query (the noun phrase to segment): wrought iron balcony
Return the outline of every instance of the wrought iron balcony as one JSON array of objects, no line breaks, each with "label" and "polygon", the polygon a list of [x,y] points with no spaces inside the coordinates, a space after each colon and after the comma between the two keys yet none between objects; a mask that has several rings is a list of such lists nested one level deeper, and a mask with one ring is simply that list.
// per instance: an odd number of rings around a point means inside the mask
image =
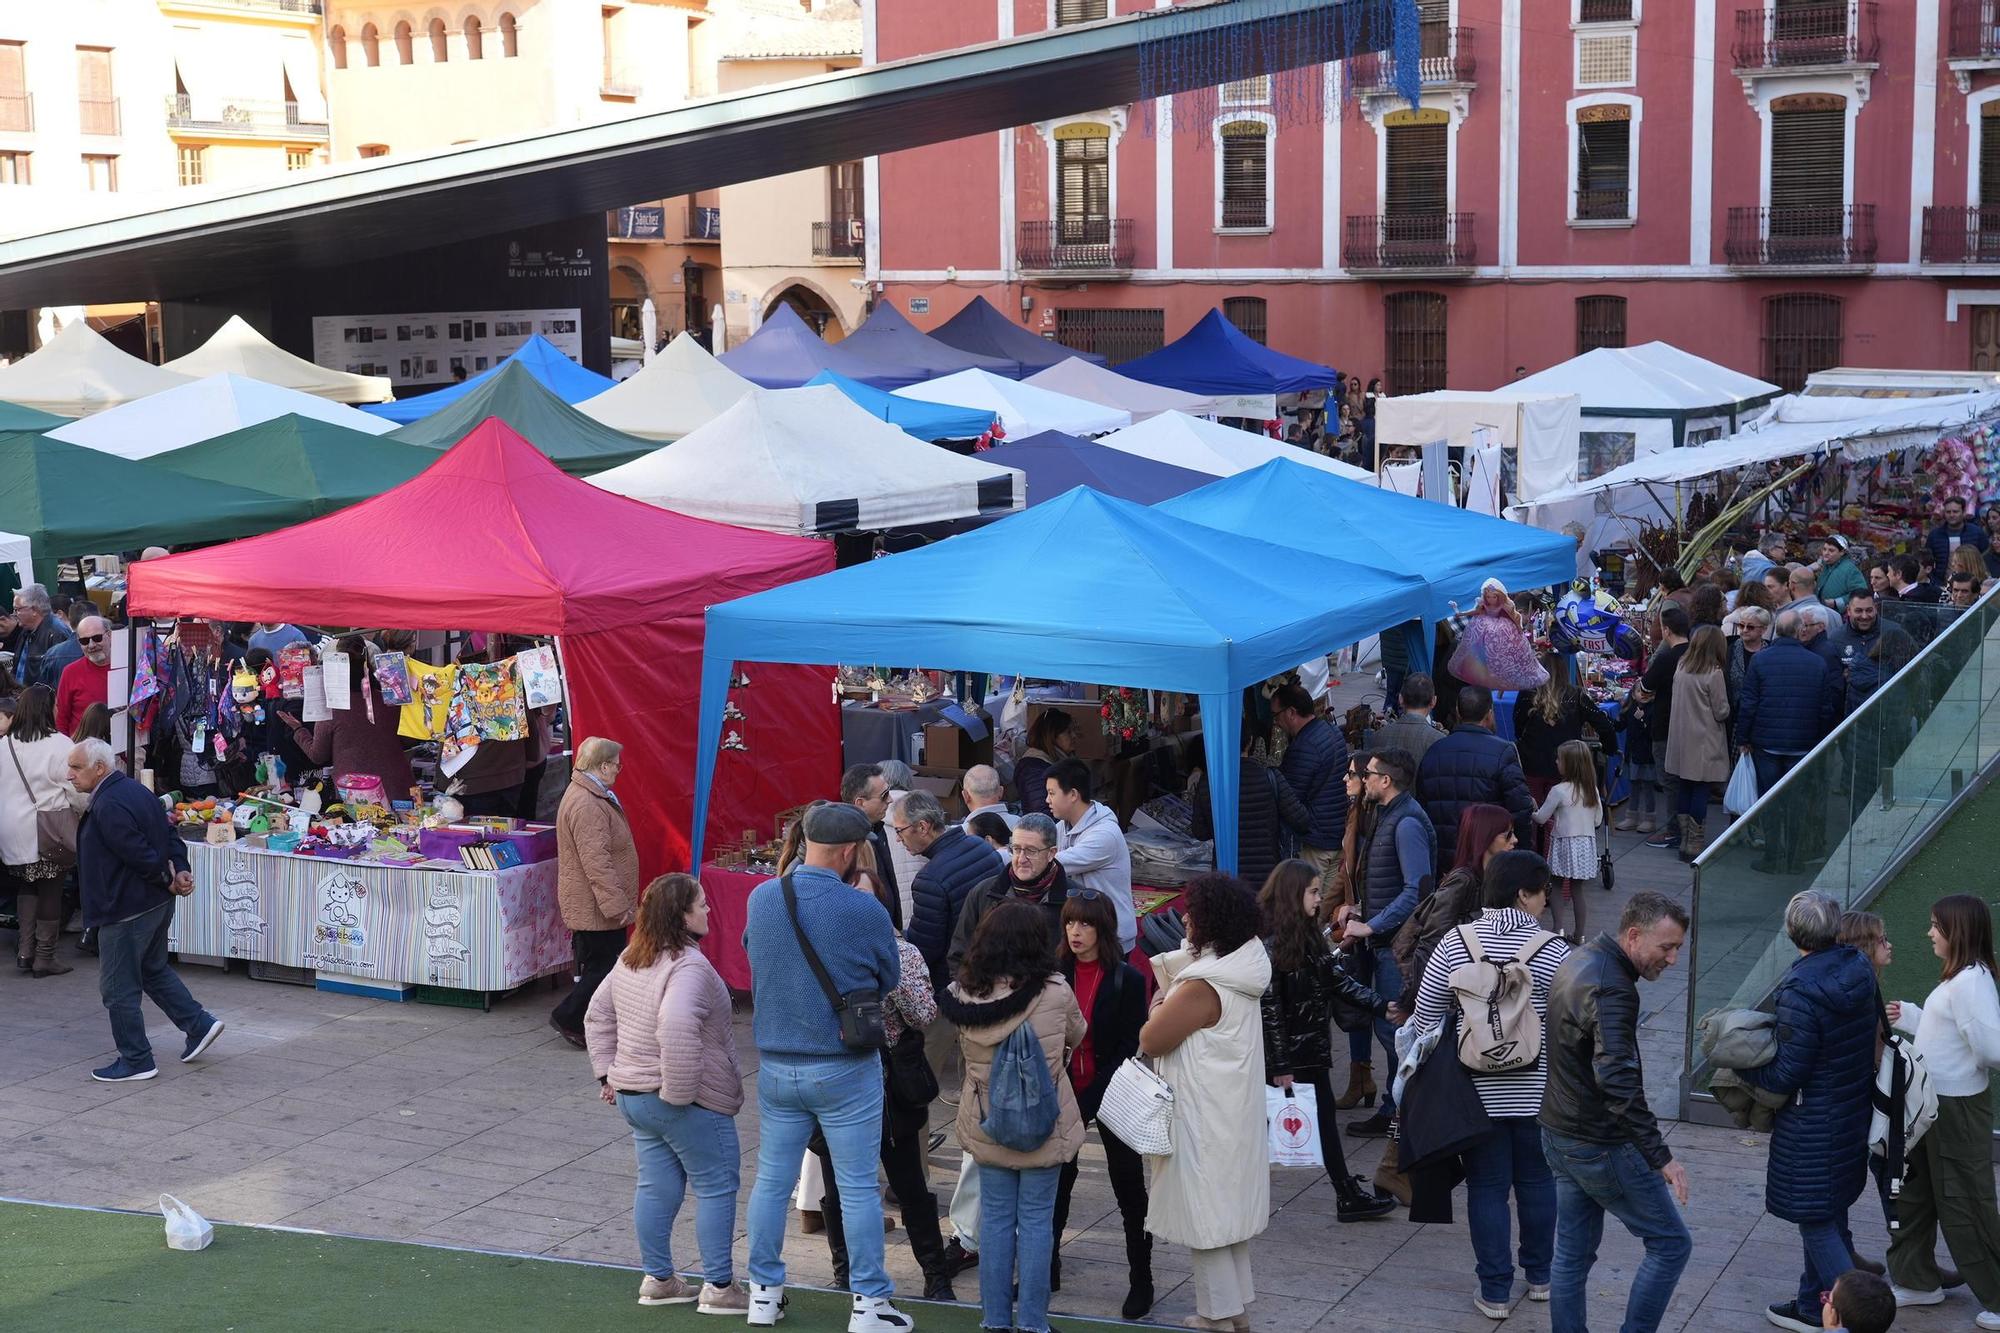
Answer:
[{"label": "wrought iron balcony", "polygon": [[1476,261],[1476,215],[1471,213],[1438,213],[1432,214],[1347,216],[1342,264],[1351,271],[1448,273],[1473,269]]},{"label": "wrought iron balcony", "polygon": [[260,137],[291,139],[325,139],[330,129],[324,120],[310,121],[303,118],[298,102],[243,99],[197,100],[189,95],[177,94],[166,98],[166,123],[170,129],[223,137]]},{"label": "wrought iron balcony", "polygon": [[1625,187],[1606,187],[1602,188],[1580,188],[1575,191],[1575,218],[1580,221],[1622,221],[1630,218],[1630,190]]},{"label": "wrought iron balcony", "polygon": [[1879,59],[1880,43],[1875,0],[1834,0],[1830,3],[1791,5],[1769,10],[1762,8],[1738,10],[1732,56],[1735,68],[1747,71],[1773,70],[1807,66],[1835,66],[1873,63]]},{"label": "wrought iron balcony", "polygon": [[1934,206],[1923,209],[1922,262],[1938,264],[2000,265],[2000,209],[1975,206]]},{"label": "wrought iron balcony", "polygon": [[1947,56],[1951,60],[1982,61],[2000,61],[2000,0],[1952,0],[1949,22]]},{"label": "wrought iron balcony", "polygon": [[1725,262],[1732,267],[1841,269],[1871,266],[1876,262],[1875,206],[1870,203],[1848,206],[1782,207],[1733,207],[1729,209],[1725,249]]},{"label": "wrought iron balcony", "polygon": [[689,206],[686,230],[686,239],[692,241],[719,242],[721,238],[721,209],[716,206]]},{"label": "wrought iron balcony", "polygon": [[33,103],[32,94],[0,96],[0,132],[31,132],[34,128]]},{"label": "wrought iron balcony", "polygon": [[1265,229],[1273,225],[1266,199],[1261,194],[1254,198],[1234,198],[1226,197],[1221,201],[1220,224],[1224,229]]},{"label": "wrought iron balcony", "polygon": [[115,98],[79,98],[79,131],[85,135],[104,136],[115,136],[121,133],[119,100]]},{"label": "wrought iron balcony", "polygon": [[1119,218],[1067,218],[1051,220],[1024,220],[1017,225],[1017,263],[1022,271],[1060,273],[1106,273],[1130,271],[1135,261],[1132,220]]},{"label": "wrought iron balcony", "polygon": [[[1419,52],[1419,81],[1424,86],[1473,83],[1476,73],[1474,29],[1427,22],[1420,27]],[[1353,62],[1355,85],[1362,92],[1394,90],[1397,81],[1394,55],[1387,51],[1357,56]]]},{"label": "wrought iron balcony", "polygon": [[820,260],[860,260],[863,256],[865,243],[863,221],[860,217],[835,217],[830,221],[812,223],[813,258]]}]

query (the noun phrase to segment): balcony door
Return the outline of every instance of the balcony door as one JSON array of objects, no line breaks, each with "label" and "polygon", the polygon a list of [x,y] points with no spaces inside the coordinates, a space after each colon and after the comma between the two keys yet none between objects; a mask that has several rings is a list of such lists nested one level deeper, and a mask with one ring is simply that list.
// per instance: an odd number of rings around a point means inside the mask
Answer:
[{"label": "balcony door", "polygon": [[1967,257],[1977,262],[2000,262],[2000,101],[1989,101],[1980,108],[1978,159],[1979,183],[1975,226],[1971,229],[1976,249]]},{"label": "balcony door", "polygon": [[1770,189],[1766,231],[1771,263],[1843,261],[1847,225],[1845,187],[1846,100],[1829,94],[1806,94],[1780,99],[1772,104],[1770,134]]},{"label": "balcony door", "polygon": [[1388,264],[1441,264],[1452,249],[1449,232],[1448,189],[1449,113],[1433,107],[1391,113],[1385,120],[1385,170],[1382,203],[1381,255]]},{"label": "balcony door", "polygon": [[828,168],[829,203],[828,208],[828,234],[833,253],[845,257],[857,257],[862,253],[863,237],[863,202],[862,165],[858,160],[834,164]]},{"label": "balcony door", "polygon": [[1056,166],[1056,246],[1108,246],[1111,241],[1110,157],[1110,127],[1092,122],[1059,126],[1055,132]]}]

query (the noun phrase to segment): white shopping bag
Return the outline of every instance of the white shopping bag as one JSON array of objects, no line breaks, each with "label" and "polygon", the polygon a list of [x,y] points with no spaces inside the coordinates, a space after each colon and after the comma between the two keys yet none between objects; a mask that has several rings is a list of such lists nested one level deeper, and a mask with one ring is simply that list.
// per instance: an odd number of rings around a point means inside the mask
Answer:
[{"label": "white shopping bag", "polygon": [[1723,806],[1728,814],[1739,816],[1746,814],[1755,803],[1759,795],[1754,763],[1749,755],[1740,755],[1724,793]]},{"label": "white shopping bag", "polygon": [[159,1206],[165,1218],[166,1242],[171,1250],[198,1251],[206,1248],[213,1240],[213,1226],[187,1205],[173,1196],[162,1193],[159,1199]]},{"label": "white shopping bag", "polygon": [[1311,1084],[1295,1084],[1290,1090],[1267,1086],[1266,1093],[1270,1164],[1280,1166],[1323,1167],[1315,1089]]}]

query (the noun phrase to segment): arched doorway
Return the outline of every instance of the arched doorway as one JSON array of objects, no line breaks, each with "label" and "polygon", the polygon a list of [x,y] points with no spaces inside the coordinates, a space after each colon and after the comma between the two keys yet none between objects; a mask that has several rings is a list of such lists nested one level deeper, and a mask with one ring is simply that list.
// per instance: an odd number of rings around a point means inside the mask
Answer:
[{"label": "arched doorway", "polygon": [[637,266],[627,263],[615,263],[612,270],[610,290],[612,337],[640,340],[643,335],[642,307],[650,292],[645,275]]},{"label": "arched doorway", "polygon": [[780,291],[765,309],[763,318],[768,319],[780,304],[789,305],[802,319],[830,342],[836,342],[846,335],[847,330],[839,315],[830,302],[820,293],[801,283],[794,283]]}]

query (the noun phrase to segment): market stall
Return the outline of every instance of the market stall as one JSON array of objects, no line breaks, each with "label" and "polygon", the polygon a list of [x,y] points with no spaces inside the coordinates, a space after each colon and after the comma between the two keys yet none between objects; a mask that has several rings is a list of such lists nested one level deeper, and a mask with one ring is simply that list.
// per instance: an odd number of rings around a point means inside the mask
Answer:
[{"label": "market stall", "polygon": [[62,416],[9,402],[0,402],[0,431],[44,431],[66,424],[75,418]]},{"label": "market stall", "polygon": [[721,363],[691,335],[683,331],[634,374],[607,391],[574,404],[579,412],[597,422],[628,434],[655,441],[678,439],[710,421],[756,387]]},{"label": "market stall", "polygon": [[1656,340],[1633,348],[1597,348],[1506,386],[1508,394],[1575,394],[1581,399],[1576,478],[1586,481],[1644,455],[1706,443],[1730,434],[1783,391],[1777,387]]},{"label": "market stall", "polygon": [[727,367],[763,388],[800,388],[823,371],[831,371],[879,389],[892,390],[924,380],[926,373],[849,346],[846,341],[829,343],[788,304],[780,303],[748,339],[717,358]]},{"label": "market stall", "polygon": [[1070,357],[1025,378],[1025,384],[1128,412],[1135,424],[1172,410],[1195,416],[1213,416],[1219,411],[1216,398],[1132,379],[1081,357]]},{"label": "market stall", "polygon": [[991,434],[999,417],[991,410],[959,407],[907,398],[855,381],[829,371],[822,371],[804,387],[833,386],[871,415],[897,426],[916,439],[931,443],[948,440],[985,441]]},{"label": "market stall", "polygon": [[1341,379],[1336,369],[1273,350],[1247,337],[1217,309],[1212,309],[1183,336],[1149,355],[1119,365],[1120,375],[1214,399],[1216,415],[1266,420],[1277,417],[1277,397],[1333,389]]},{"label": "market stall", "polygon": [[936,340],[968,352],[1015,361],[1027,374],[1075,358],[1101,367],[1107,360],[1095,352],[1082,352],[1036,334],[1011,319],[978,295],[967,305],[929,335]]},{"label": "market stall", "polygon": [[164,363],[166,369],[197,379],[219,374],[232,374],[303,392],[337,403],[359,404],[388,402],[393,396],[388,376],[359,375],[328,369],[288,352],[268,340],[240,316],[232,315],[219,330],[192,352]]},{"label": "market stall", "polygon": [[1486,392],[1447,390],[1377,399],[1375,438],[1379,453],[1393,446],[1470,448],[1496,444],[1516,461],[1514,491],[1523,502],[1576,481],[1581,396],[1502,389]]},{"label": "market stall", "polygon": [[929,379],[977,369],[1018,380],[1024,371],[1019,361],[1011,357],[970,352],[934,338],[918,329],[891,301],[878,301],[861,324],[849,333],[841,345],[849,351],[868,356],[881,363],[905,367]]},{"label": "market stall", "polygon": [[623,433],[582,413],[538,382],[524,366],[508,366],[450,406],[392,432],[387,439],[438,450],[450,449],[490,417],[502,421],[572,476],[586,477],[657,450],[659,441]]},{"label": "market stall", "polygon": [[1212,476],[1230,476],[1281,459],[1333,475],[1374,485],[1374,474],[1307,449],[1273,440],[1268,437],[1177,412],[1166,412],[1133,426],[1103,437],[1097,442],[1106,447]]},{"label": "market stall", "polygon": [[987,462],[1019,470],[1025,477],[1028,506],[1049,502],[1078,487],[1087,486],[1101,493],[1140,504],[1154,504],[1208,484],[1212,476],[1059,432],[1049,431],[1007,441],[981,453],[980,457]]},{"label": "market stall", "polygon": [[419,421],[457,404],[509,371],[525,372],[534,381],[565,404],[576,404],[613,388],[616,381],[585,368],[539,334],[534,334],[496,365],[461,382],[417,397],[369,405],[361,410],[400,425]]},{"label": "market stall", "polygon": [[413,478],[440,459],[435,451],[303,416],[285,415],[146,458],[146,466],[194,479],[228,484],[303,502],[292,521],[301,522],[359,502]]},{"label": "market stall", "polygon": [[80,417],[190,382],[189,377],[149,363],[120,350],[80,318],[62,328],[56,337],[28,356],[0,368],[0,402],[67,417]]},{"label": "market stall", "polygon": [[1130,425],[1131,413],[1036,387],[975,368],[896,390],[897,397],[987,411],[999,418],[1008,436],[1019,436],[1054,430],[1085,436],[1102,434]]},{"label": "market stall", "polygon": [[230,374],[217,374],[124,404],[49,431],[50,438],[130,459],[140,460],[282,417],[293,416],[324,422],[361,435],[382,435],[394,427],[354,408],[301,392]]}]

